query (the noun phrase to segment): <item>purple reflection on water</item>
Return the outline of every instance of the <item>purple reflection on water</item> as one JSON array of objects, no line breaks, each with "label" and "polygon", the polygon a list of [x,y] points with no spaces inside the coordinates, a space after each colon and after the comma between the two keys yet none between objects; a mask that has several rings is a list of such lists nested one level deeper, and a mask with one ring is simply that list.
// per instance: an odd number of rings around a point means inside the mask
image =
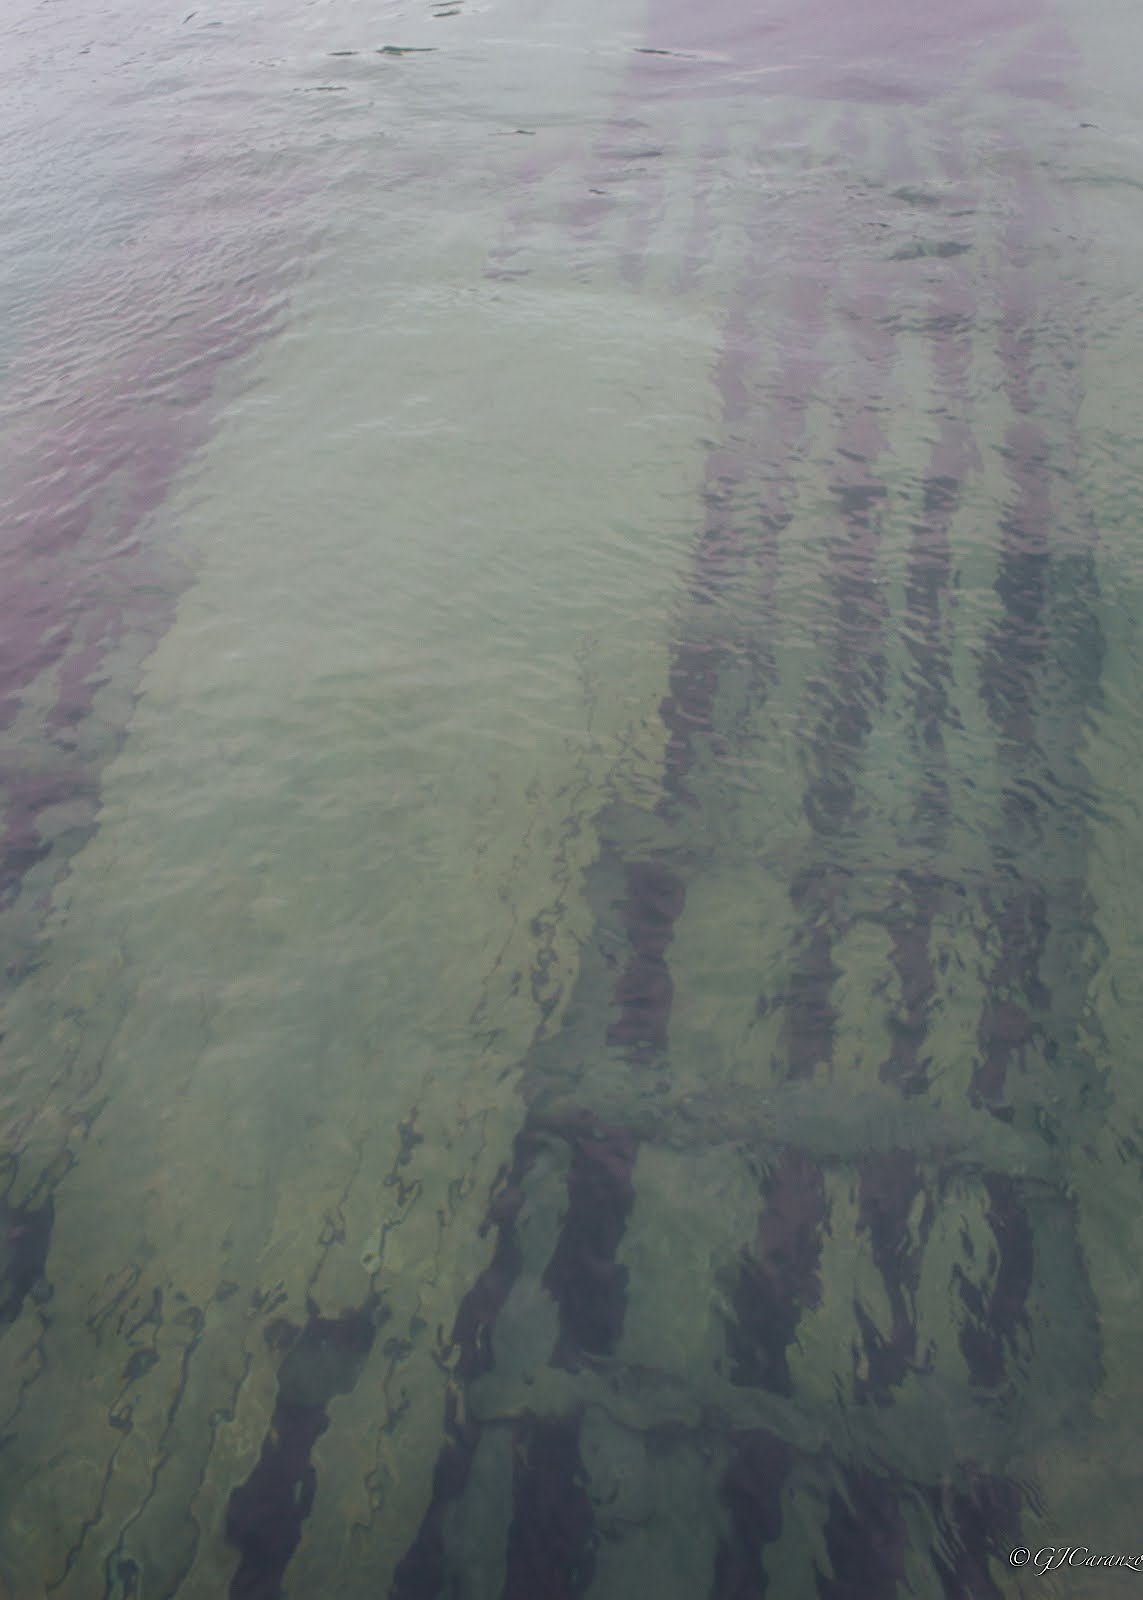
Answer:
[{"label": "purple reflection on water", "polygon": [[[751,7],[735,3],[697,6],[690,0],[652,0],[645,45],[634,73],[644,93],[712,92],[749,75],[751,91],[863,102],[923,102],[956,89],[966,62],[1006,33],[1038,22],[1043,16],[1042,0],[967,0],[954,6],[931,0],[782,0]],[[1026,76],[1045,88],[1056,79],[1043,72]]]},{"label": "purple reflection on water", "polygon": [[[73,799],[94,801],[99,760],[78,752],[75,730],[92,712],[97,691],[106,681],[104,665],[128,632],[154,642],[170,623],[178,582],[172,561],[142,538],[145,520],[160,506],[175,477],[208,436],[210,400],[221,372],[274,327],[277,290],[271,275],[237,283],[224,271],[193,301],[189,316],[177,300],[164,318],[161,303],[146,306],[137,338],[127,329],[113,358],[93,361],[75,384],[56,378],[55,367],[84,340],[82,311],[66,305],[55,329],[45,320],[15,381],[30,398],[4,507],[0,579],[0,729],[22,732],[0,774],[0,903],[12,899],[27,868],[48,852],[37,821],[43,808]],[[73,291],[97,301],[107,286],[95,281]]]}]

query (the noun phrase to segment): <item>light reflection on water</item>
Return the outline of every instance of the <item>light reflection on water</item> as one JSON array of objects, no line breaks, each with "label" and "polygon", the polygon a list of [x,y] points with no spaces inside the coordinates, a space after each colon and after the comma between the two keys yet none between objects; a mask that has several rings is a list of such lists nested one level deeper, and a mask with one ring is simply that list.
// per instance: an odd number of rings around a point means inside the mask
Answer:
[{"label": "light reflection on water", "polygon": [[6,1046],[1,1260],[0,1592],[75,1595],[689,1596],[1062,1594],[1075,1575],[1015,1577],[1008,1552],[1069,1542],[1126,1554],[1134,1534],[1139,1113],[1134,1085],[1139,463],[1128,402],[1140,315],[1131,269],[1139,124],[1120,82],[1116,18],[1016,3],[949,18],[880,0],[855,23],[832,7],[603,10],[191,8],[183,15],[29,7],[9,25],[9,364],[3,406]]}]

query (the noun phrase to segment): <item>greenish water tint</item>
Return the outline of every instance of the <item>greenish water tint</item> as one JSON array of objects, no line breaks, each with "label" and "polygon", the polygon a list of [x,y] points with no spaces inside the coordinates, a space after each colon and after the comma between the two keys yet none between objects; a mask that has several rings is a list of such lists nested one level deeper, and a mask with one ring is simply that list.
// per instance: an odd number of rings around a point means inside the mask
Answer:
[{"label": "greenish water tint", "polygon": [[1137,1555],[1142,1108],[1139,1084],[1140,442],[1132,404],[1143,326],[1137,275],[1143,140],[1132,75],[1139,23],[1124,7],[1003,3],[959,15],[876,0],[858,27],[832,6],[532,8],[192,7],[178,15],[26,6],[10,24],[4,124],[13,154],[4,304],[2,629],[4,1041],[0,1226],[0,1596],[607,1600],[632,1593],[712,1600],[1118,1594],[1132,1572],[1036,1568],[1041,1549]]}]

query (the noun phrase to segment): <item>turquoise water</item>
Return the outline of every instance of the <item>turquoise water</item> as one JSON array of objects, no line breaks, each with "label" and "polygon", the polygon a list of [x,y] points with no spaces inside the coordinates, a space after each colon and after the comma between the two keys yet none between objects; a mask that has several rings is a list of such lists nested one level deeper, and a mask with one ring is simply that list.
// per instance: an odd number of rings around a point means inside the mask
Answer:
[{"label": "turquoise water", "polygon": [[898,6],[638,7],[212,5],[164,15],[136,4],[18,8],[5,22],[0,376],[3,1064],[0,1080],[0,1596],[266,1600],[333,1595],[419,1600],[1116,1595],[1138,1578],[1086,1558],[1137,1557],[1141,1173],[1139,853],[1140,369],[1143,142],[1134,78],[1140,24],[1125,6]]}]

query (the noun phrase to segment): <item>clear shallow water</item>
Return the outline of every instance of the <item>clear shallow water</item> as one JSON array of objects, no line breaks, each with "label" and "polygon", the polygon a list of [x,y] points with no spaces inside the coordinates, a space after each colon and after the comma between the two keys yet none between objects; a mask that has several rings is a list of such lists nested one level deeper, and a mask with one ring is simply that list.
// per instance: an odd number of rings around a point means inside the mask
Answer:
[{"label": "clear shallow water", "polygon": [[1014,1547],[1133,1554],[1139,1480],[1138,695],[1139,130],[1130,65],[1139,25],[1112,6],[905,16],[886,2],[852,30],[827,7],[754,13],[315,6],[157,13],[28,7],[7,28],[6,135],[3,623],[5,972],[0,1580],[11,1595],[788,1596],[1115,1594],[1132,1574],[1014,1571]]}]

